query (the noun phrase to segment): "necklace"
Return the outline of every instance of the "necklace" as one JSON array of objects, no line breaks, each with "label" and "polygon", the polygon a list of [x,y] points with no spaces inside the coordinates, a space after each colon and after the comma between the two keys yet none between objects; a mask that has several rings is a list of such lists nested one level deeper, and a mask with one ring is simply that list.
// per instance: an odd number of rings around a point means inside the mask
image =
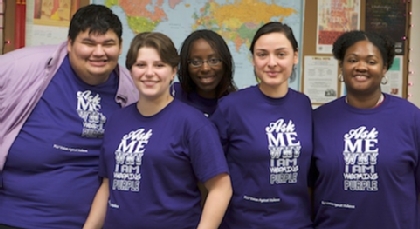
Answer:
[{"label": "necklace", "polygon": [[[375,108],[379,106],[384,100],[384,96],[381,92],[381,95],[378,101],[375,105],[375,106],[371,108]],[[346,95],[345,101],[348,105],[348,100]]]}]

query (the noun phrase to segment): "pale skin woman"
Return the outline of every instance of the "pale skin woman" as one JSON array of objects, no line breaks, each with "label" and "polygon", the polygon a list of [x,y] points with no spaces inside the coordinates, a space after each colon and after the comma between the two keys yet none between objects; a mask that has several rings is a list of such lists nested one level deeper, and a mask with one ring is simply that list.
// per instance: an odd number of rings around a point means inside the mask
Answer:
[{"label": "pale skin woman", "polygon": [[[133,81],[139,92],[139,100],[137,104],[137,109],[142,116],[153,116],[157,114],[175,99],[170,93],[170,86],[173,81],[177,71],[177,63],[168,63],[162,60],[158,50],[153,47],[149,47],[146,45],[139,48],[137,57],[130,70]],[[203,209],[200,222],[196,229],[217,229],[220,223],[229,201],[232,192],[229,175],[224,173],[207,180],[204,184],[209,193],[208,200]],[[84,226],[85,229],[97,229],[102,228],[105,218],[109,194],[109,179],[104,177],[102,183],[93,202],[90,214]]]},{"label": "pale skin woman", "polygon": [[[298,63],[298,55],[297,44],[292,46],[292,42],[282,32],[273,32],[261,36],[256,40],[254,48],[253,63],[255,71],[255,74],[259,81],[259,87],[264,95],[274,98],[280,98],[286,96],[289,86],[288,81],[293,71],[294,66]],[[308,187],[308,191],[312,196],[312,190]]]},{"label": "pale skin woman", "polygon": [[254,50],[253,61],[256,76],[260,80],[259,87],[262,92],[267,96],[274,98],[284,97],[288,90],[288,80],[292,73],[294,64],[295,66],[298,62],[298,52],[293,48],[291,43],[287,37],[283,33],[277,32],[266,34],[259,37],[255,44]]}]

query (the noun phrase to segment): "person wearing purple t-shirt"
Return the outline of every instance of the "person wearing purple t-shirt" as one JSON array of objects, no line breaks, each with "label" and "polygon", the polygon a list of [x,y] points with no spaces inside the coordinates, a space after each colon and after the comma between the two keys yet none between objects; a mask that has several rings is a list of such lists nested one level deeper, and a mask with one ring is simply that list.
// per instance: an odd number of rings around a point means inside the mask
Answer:
[{"label": "person wearing purple t-shirt", "polygon": [[180,55],[180,64],[178,74],[179,83],[174,83],[174,87],[172,93],[175,98],[180,100],[201,111],[206,116],[211,116],[214,112],[218,99],[231,93],[237,90],[233,80],[234,66],[232,56],[226,43],[221,36],[212,30],[203,29],[195,31],[188,36],[182,44]]},{"label": "person wearing purple t-shirt", "polygon": [[[228,47],[222,36],[211,30],[205,29],[193,31],[182,43],[180,54],[180,63],[178,71],[178,78],[180,82],[174,82],[171,93],[175,98],[201,111],[207,117],[211,116],[216,108],[218,99],[231,93],[237,90],[233,80],[234,70],[234,64],[232,56]],[[202,184],[198,184],[202,194],[202,204],[204,204],[208,192]]]},{"label": "person wearing purple t-shirt", "polygon": [[386,75],[388,69],[392,66],[394,58],[394,43],[385,37],[374,33],[357,30],[344,33],[333,43],[333,54],[338,61],[341,71],[339,79],[345,83],[347,95],[337,99],[316,109],[313,114],[314,130],[314,150],[313,159],[315,167],[314,196],[314,226],[318,229],[350,229],[361,228],[384,229],[418,229],[420,216],[420,110],[406,100],[381,92],[381,85],[388,82]]},{"label": "person wearing purple t-shirt", "polygon": [[122,25],[117,15],[113,14],[111,9],[101,5],[92,4],[79,9],[71,19],[67,41],[59,45],[49,45],[23,48],[0,56],[0,207],[0,228],[51,229],[72,229],[81,228],[89,212],[91,203],[100,184],[98,180],[98,162],[105,124],[113,112],[138,100],[138,95],[128,71],[118,65],[118,60],[122,46]]},{"label": "person wearing purple t-shirt", "polygon": [[[170,94],[170,85],[174,79],[179,59],[177,52],[171,39],[164,34],[146,32],[135,36],[127,53],[126,66],[130,71],[134,82],[139,91],[139,102],[117,112],[111,117],[106,126],[103,148],[100,158],[99,174],[103,180],[92,205],[91,212],[85,224],[85,229],[143,228],[164,229],[171,228],[200,229],[217,229],[228,205],[232,192],[227,165],[219,138],[213,124],[197,110],[173,98]],[[201,196],[196,182],[202,182],[209,191],[208,200],[202,211],[200,204]]]},{"label": "person wearing purple t-shirt", "polygon": [[294,66],[298,63],[298,44],[290,27],[280,22],[269,22],[258,29],[250,46],[255,74],[260,81],[258,85],[243,89],[221,99],[215,112],[210,118],[217,126],[228,162],[233,188],[233,196],[221,225],[220,229],[308,229],[312,227],[308,186],[308,175],[310,167],[312,148],[312,128],[311,105],[308,97],[288,87],[288,80],[292,74]]}]

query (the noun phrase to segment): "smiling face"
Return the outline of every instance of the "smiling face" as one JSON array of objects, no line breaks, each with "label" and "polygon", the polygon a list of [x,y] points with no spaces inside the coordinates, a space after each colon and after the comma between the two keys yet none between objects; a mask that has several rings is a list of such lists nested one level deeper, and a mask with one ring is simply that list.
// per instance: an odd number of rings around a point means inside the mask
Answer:
[{"label": "smiling face", "polygon": [[143,47],[139,49],[138,56],[136,61],[133,65],[131,70],[131,74],[134,82],[140,93],[140,97],[153,100],[169,96],[169,87],[171,83],[174,79],[176,72],[176,68],[171,67],[169,64],[162,62],[159,54],[156,49],[147,47]]},{"label": "smiling face", "polygon": [[261,87],[268,87],[272,88],[283,87],[288,88],[288,80],[292,73],[294,65],[298,63],[298,54],[293,49],[291,43],[283,33],[273,32],[259,37],[255,44],[253,59],[253,64],[255,68],[255,73],[261,82]]},{"label": "smiling face", "polygon": [[215,96],[215,89],[220,82],[224,74],[223,63],[220,61],[214,61],[216,60],[220,60],[220,58],[213,48],[212,48],[208,42],[203,39],[199,39],[193,43],[189,55],[189,61],[204,61],[200,67],[196,67],[191,63],[188,64],[188,68],[189,74],[197,87],[197,92],[200,96],[211,98]]},{"label": "smiling face", "polygon": [[96,34],[89,34],[89,30],[79,33],[74,41],[68,40],[67,48],[69,53],[69,58],[71,66],[79,77],[85,82],[89,84],[94,85],[105,82],[111,73],[116,67],[118,64],[118,59],[121,52],[121,43],[118,36],[112,30],[108,30],[104,35]]},{"label": "smiling face", "polygon": [[360,41],[355,43],[347,49],[342,63],[341,63],[342,72],[347,91],[350,94],[372,93],[376,91],[380,91],[380,84],[387,71],[386,64],[385,66],[379,50],[372,42],[366,41]]}]

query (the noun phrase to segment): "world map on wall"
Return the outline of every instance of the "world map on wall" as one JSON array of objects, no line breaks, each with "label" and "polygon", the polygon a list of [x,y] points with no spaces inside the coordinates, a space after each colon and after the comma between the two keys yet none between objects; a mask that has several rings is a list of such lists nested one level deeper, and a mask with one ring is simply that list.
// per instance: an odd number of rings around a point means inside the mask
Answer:
[{"label": "world map on wall", "polygon": [[[279,21],[288,24],[292,29],[300,45],[302,26],[303,22],[302,18],[303,6],[302,0],[198,0],[93,0],[92,3],[101,4],[111,8],[120,18],[123,24],[123,55],[119,58],[122,65],[125,61],[125,54],[134,35],[142,32],[151,31],[161,32],[167,35],[172,39],[179,50],[183,41],[189,34],[195,30],[205,28],[213,30],[223,36],[229,47],[235,62],[235,74],[234,78],[238,87],[241,88],[256,84],[250,53],[248,49],[256,30],[265,23],[271,21]],[[291,77],[293,78],[290,82],[290,87],[299,90],[300,77]],[[298,71],[296,76],[300,76],[298,67]]]}]

